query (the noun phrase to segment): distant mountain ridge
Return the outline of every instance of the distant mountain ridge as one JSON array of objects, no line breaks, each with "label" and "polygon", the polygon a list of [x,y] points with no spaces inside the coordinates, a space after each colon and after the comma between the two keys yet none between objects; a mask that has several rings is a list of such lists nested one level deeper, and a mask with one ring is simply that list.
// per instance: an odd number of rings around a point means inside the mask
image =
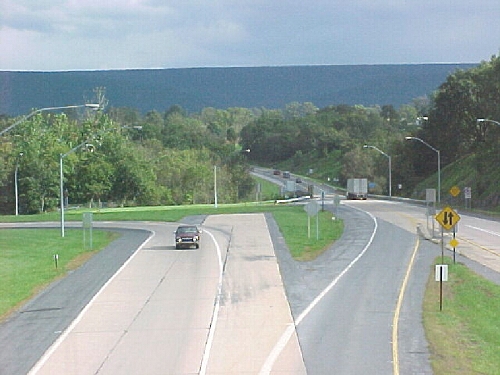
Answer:
[{"label": "distant mountain ridge", "polygon": [[197,112],[206,107],[225,109],[232,107],[279,109],[292,102],[311,102],[320,108],[330,105],[346,104],[351,105],[359,104],[367,106],[392,104],[396,108],[418,97],[430,94],[444,82],[448,75],[459,69],[467,70],[478,64],[419,64],[415,65],[331,65],[309,66],[252,67],[161,69],[55,72],[26,72],[0,71],[0,114],[15,116],[28,113],[34,108],[82,104],[91,100],[95,87],[105,87],[109,106],[135,108],[144,113],[153,110],[163,112],[173,105],[179,105],[190,112]]}]

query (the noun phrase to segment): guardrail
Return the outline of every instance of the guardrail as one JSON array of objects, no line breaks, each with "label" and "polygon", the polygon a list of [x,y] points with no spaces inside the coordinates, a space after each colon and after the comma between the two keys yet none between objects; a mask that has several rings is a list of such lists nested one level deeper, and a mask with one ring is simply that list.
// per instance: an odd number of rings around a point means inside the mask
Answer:
[{"label": "guardrail", "polygon": [[424,205],[425,206],[427,202],[424,200],[420,200],[409,198],[392,196],[392,197],[381,195],[368,194],[368,197],[382,200],[386,200],[397,201],[412,204],[420,205]]},{"label": "guardrail", "polygon": [[311,198],[310,196],[303,196],[299,197],[286,199],[275,200],[275,204],[288,203],[293,203],[302,201],[307,200]]}]

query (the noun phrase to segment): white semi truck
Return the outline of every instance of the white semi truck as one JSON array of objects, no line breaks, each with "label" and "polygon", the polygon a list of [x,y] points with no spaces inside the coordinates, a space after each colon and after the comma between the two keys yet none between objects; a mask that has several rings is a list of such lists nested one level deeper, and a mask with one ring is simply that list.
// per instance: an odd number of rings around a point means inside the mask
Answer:
[{"label": "white semi truck", "polygon": [[349,201],[349,199],[357,199],[366,200],[368,192],[368,183],[366,178],[351,178],[347,180],[347,192],[346,197]]}]

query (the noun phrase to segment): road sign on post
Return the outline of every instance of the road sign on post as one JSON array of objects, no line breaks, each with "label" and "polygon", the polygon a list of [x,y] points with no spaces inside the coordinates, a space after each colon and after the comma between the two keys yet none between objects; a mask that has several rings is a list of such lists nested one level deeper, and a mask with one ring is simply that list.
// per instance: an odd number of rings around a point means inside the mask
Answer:
[{"label": "road sign on post", "polygon": [[448,265],[445,264],[435,265],[435,280],[440,282],[440,311],[442,311],[443,303],[443,283],[444,281],[448,281]]},{"label": "road sign on post", "polygon": [[315,201],[310,201],[304,206],[304,210],[306,211],[309,216],[314,216],[318,213],[320,209],[319,204]]},{"label": "road sign on post", "polygon": [[464,195],[466,199],[471,199],[471,187],[465,187],[464,190]]},{"label": "road sign on post", "polygon": [[[451,207],[447,206],[439,213],[434,218],[439,222],[442,227],[441,236],[441,245],[442,261],[444,261],[444,243],[443,239],[444,239],[443,229],[451,230],[449,229],[454,228],[460,219],[460,217]],[[455,236],[455,228],[454,230],[454,238]]]},{"label": "road sign on post", "polygon": [[464,190],[465,204],[465,208],[471,208],[471,187],[465,187]]},{"label": "road sign on post", "polygon": [[316,239],[320,238],[319,237],[319,225],[318,216],[317,216],[320,209],[319,204],[315,201],[310,201],[304,206],[304,210],[307,212],[308,216],[308,238],[310,238],[310,220],[311,216],[316,216]]},{"label": "road sign on post", "polygon": [[459,187],[455,185],[456,186],[453,186],[450,190],[450,194],[454,197],[458,196],[460,192],[460,188]]},{"label": "road sign on post", "polygon": [[436,215],[436,220],[440,223],[442,227],[448,230],[452,228],[457,224],[460,219],[460,217],[451,207],[447,206],[441,212]]}]

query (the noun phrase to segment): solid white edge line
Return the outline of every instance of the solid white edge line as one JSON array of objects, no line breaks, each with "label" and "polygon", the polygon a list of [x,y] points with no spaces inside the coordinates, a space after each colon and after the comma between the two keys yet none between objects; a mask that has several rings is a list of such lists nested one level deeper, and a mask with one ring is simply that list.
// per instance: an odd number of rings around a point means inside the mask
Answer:
[{"label": "solid white edge line", "polygon": [[296,328],[314,308],[348,271],[366,252],[371,245],[377,231],[378,225],[376,218],[370,213],[351,206],[350,207],[367,214],[372,218],[375,226],[368,242],[363,249],[349,264],[314,300],[311,303],[298,317],[294,325],[289,325],[276,344],[267,358],[258,375],[268,375],[272,370],[274,363],[285,347]]},{"label": "solid white edge line", "polygon": [[220,307],[220,302],[222,293],[223,271],[223,265],[222,256],[221,252],[220,247],[212,233],[205,229],[204,232],[208,233],[212,239],[215,245],[217,252],[219,267],[219,277],[217,295],[215,300],[213,313],[206,344],[200,367],[199,375],[205,375],[207,368],[211,350],[213,343],[214,338],[215,330],[217,324]]},{"label": "solid white edge line", "polygon": [[496,232],[492,231],[477,227],[469,225],[466,225],[467,227],[480,231],[493,235],[498,236],[500,236],[500,234]]},{"label": "solid white edge line", "polygon": [[69,334],[81,320],[87,311],[93,303],[100,295],[103,291],[122,271],[133,259],[139,252],[155,235],[155,231],[150,231],[150,235],[138,248],[127,260],[103,286],[99,290],[92,298],[82,310],[75,320],[69,326],[46,351],[32,369],[28,373],[28,375],[35,375],[44,365],[50,357],[57,349]]}]

